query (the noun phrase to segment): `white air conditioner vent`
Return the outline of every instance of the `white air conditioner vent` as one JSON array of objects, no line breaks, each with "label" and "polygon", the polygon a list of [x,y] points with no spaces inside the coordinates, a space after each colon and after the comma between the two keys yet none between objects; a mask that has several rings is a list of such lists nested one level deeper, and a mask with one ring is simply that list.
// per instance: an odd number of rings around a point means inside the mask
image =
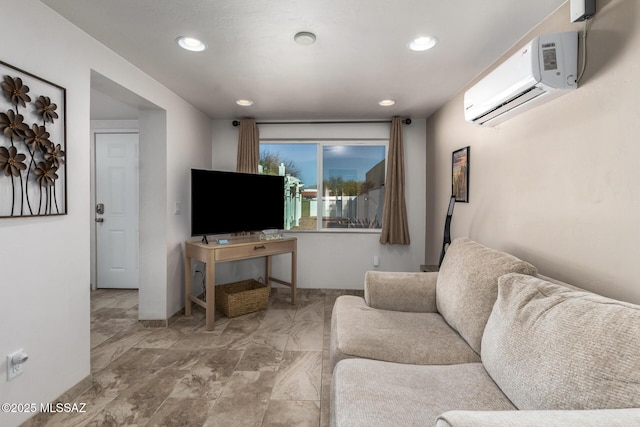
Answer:
[{"label": "white air conditioner vent", "polygon": [[493,126],[517,114],[561,95],[570,90],[576,89],[578,40],[578,34],[574,32],[545,35],[535,38],[467,91],[464,96],[465,120],[484,126]]}]

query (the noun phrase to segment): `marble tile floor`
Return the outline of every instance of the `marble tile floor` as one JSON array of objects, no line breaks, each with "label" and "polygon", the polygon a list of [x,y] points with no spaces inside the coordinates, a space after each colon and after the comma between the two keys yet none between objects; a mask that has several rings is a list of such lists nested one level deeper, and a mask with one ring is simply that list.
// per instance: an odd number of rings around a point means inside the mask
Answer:
[{"label": "marble tile floor", "polygon": [[329,390],[331,378],[328,359],[331,311],[336,298],[343,294],[363,295],[361,291],[321,290],[298,289],[298,304],[290,305],[290,289],[273,288],[268,310],[229,319],[217,312],[215,331],[204,331],[204,310],[196,306],[192,317],[180,316],[166,328],[146,328],[137,319],[137,291],[123,290],[99,290],[91,292],[91,378],[75,387],[57,401],[71,403],[86,403],[86,412],[79,414],[39,414],[24,423],[22,427],[49,426],[212,426],[234,427],[239,426],[329,426]]}]

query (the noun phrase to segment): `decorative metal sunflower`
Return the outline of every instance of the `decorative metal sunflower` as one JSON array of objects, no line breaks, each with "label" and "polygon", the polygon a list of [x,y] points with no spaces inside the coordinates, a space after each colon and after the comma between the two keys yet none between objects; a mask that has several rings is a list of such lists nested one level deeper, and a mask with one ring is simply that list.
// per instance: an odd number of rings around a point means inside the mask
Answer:
[{"label": "decorative metal sunflower", "polygon": [[26,129],[24,133],[24,142],[29,145],[32,151],[34,152],[38,149],[43,152],[45,152],[53,145],[49,139],[50,133],[46,131],[45,126],[38,126],[37,124],[33,124],[31,129]]},{"label": "decorative metal sunflower", "polygon": [[4,175],[8,176],[12,175],[16,177],[20,177],[20,171],[26,169],[27,167],[24,161],[26,158],[25,154],[17,153],[17,149],[13,146],[8,148],[0,147],[0,169],[4,170]]},{"label": "decorative metal sunflower", "polygon": [[44,187],[53,186],[58,177],[56,173],[58,168],[47,162],[39,162],[36,169],[34,171],[37,180],[43,188]]},{"label": "decorative metal sunflower", "polygon": [[23,85],[21,78],[17,77],[15,79],[8,75],[4,75],[4,81],[0,85],[5,96],[10,100],[13,105],[18,106],[26,107],[26,103],[31,102],[31,98],[26,94],[30,91],[29,86]]},{"label": "decorative metal sunflower", "polygon": [[58,114],[54,111],[57,109],[57,105],[55,103],[51,103],[51,99],[45,96],[41,96],[35,101],[36,109],[36,113],[43,118],[45,122],[49,122],[54,123],[54,119],[58,119]]},{"label": "decorative metal sunflower", "polygon": [[24,134],[28,127],[27,125],[23,123],[23,117],[21,114],[17,114],[12,110],[8,110],[6,114],[4,113],[0,113],[0,131],[3,131],[4,135],[8,138],[16,138],[20,140],[24,138]]},{"label": "decorative metal sunflower", "polygon": [[64,162],[65,151],[62,150],[60,144],[55,145],[52,143],[48,146],[47,151],[44,155],[45,160],[49,163],[54,165],[55,167],[59,168]]}]

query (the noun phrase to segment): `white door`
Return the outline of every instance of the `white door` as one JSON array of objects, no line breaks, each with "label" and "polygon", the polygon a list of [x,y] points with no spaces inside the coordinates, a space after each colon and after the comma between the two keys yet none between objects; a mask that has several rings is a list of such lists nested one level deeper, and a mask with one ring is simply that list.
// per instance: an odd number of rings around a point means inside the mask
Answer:
[{"label": "white door", "polygon": [[119,288],[138,289],[138,284],[138,155],[138,133],[96,133],[95,138],[96,168],[96,238],[97,288]]}]

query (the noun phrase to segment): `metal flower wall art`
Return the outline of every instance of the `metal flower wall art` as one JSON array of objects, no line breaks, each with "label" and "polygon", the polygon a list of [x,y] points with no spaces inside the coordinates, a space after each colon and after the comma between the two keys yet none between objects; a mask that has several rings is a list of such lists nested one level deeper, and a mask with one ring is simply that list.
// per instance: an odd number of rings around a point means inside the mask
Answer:
[{"label": "metal flower wall art", "polygon": [[0,61],[1,82],[0,111],[0,217],[16,217],[54,215],[62,215],[67,213],[66,192],[66,144],[65,113],[66,89]]}]

